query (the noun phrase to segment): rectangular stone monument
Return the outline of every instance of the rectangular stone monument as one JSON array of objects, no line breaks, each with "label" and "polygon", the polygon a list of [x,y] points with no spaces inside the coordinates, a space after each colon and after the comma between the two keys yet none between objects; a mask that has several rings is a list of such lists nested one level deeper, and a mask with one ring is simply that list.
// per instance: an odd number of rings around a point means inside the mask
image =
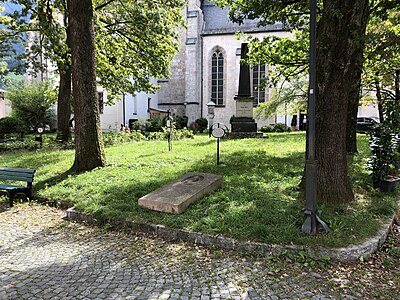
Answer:
[{"label": "rectangular stone monument", "polygon": [[[249,65],[241,64],[240,66],[238,95],[235,96],[234,99],[236,103],[236,109],[234,118],[232,118],[230,122],[231,126],[231,132],[229,136],[232,138],[257,137],[257,124],[253,118],[253,103],[254,97],[251,96],[250,69]],[[241,58],[242,60],[247,58],[248,48],[247,44],[243,43],[241,46]]]},{"label": "rectangular stone monument", "polygon": [[181,177],[158,189],[142,197],[138,201],[138,205],[157,211],[178,214],[184,212],[189,205],[216,190],[222,186],[222,176],[205,173],[187,173]]}]

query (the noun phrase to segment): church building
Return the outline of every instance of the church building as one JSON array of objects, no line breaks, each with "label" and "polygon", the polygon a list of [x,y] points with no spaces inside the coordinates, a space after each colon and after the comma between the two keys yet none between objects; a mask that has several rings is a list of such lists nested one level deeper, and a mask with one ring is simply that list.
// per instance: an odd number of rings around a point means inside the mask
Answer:
[{"label": "church building", "polygon": [[[276,24],[265,27],[257,27],[257,21],[247,20],[241,25],[231,22],[228,16],[229,8],[219,8],[213,1],[189,0],[184,12],[188,28],[183,29],[180,39],[181,49],[172,61],[170,78],[155,79],[155,83],[160,87],[155,94],[139,93],[135,95],[123,95],[122,101],[111,107],[105,107],[101,116],[103,129],[117,129],[121,123],[127,123],[131,120],[144,119],[149,118],[149,110],[164,112],[169,110],[172,115],[187,116],[190,123],[201,117],[207,118],[208,104],[211,99],[215,104],[215,115],[214,122],[220,122],[229,126],[229,120],[235,113],[235,103],[234,98],[238,91],[240,62],[240,51],[243,40],[239,40],[235,33],[242,32],[261,38],[268,35],[289,36],[289,32],[284,30],[282,24]],[[253,88],[254,106],[269,99],[269,89],[258,89],[259,83],[263,77],[268,76],[268,66],[258,65],[251,68],[251,80]],[[277,120],[256,120],[259,126],[273,123]],[[122,121],[115,120],[115,116]]]}]

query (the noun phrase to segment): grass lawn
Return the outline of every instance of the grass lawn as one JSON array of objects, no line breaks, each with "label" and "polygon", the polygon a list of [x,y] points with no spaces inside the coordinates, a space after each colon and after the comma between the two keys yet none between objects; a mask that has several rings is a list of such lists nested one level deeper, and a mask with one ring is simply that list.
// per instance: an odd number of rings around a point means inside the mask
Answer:
[{"label": "grass lawn", "polygon": [[[55,200],[65,200],[79,210],[92,213],[98,218],[114,218],[141,221],[214,234],[223,234],[243,240],[289,244],[300,244],[334,246],[342,246],[362,241],[376,232],[382,220],[393,213],[396,202],[395,196],[378,192],[371,187],[371,179],[365,169],[365,158],[369,155],[368,142],[365,136],[358,136],[359,152],[357,156],[350,158],[350,174],[357,200],[350,206],[325,207],[319,203],[322,219],[328,223],[331,230],[329,234],[312,237],[303,235],[300,229],[304,219],[302,211],[304,204],[297,189],[303,171],[305,139],[304,133],[286,133],[282,134],[270,134],[268,139],[242,139],[221,141],[221,165],[216,166],[216,140],[203,135],[188,139],[173,142],[173,149],[169,153],[167,141],[145,141],[106,147],[107,166],[80,175],[65,175],[73,162],[74,152],[70,150],[27,152],[4,154],[0,156],[0,166],[31,168],[37,169],[34,185],[34,193],[39,196]],[[189,207],[181,216],[151,211],[137,205],[137,199],[187,172],[205,172],[223,175],[224,183],[221,189]]]}]

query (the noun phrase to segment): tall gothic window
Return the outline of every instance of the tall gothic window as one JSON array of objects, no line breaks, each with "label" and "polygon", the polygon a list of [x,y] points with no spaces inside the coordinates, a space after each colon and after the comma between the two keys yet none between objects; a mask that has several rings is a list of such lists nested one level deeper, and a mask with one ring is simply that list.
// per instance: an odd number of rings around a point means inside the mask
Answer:
[{"label": "tall gothic window", "polygon": [[265,102],[266,98],[266,92],[265,87],[262,86],[266,83],[264,82],[266,75],[266,66],[264,65],[254,65],[253,68],[252,76],[253,80],[252,87],[253,85],[253,95],[254,99],[253,106],[257,106],[260,103]]},{"label": "tall gothic window", "polygon": [[223,95],[224,67],[224,59],[223,55],[221,51],[217,49],[212,55],[211,86],[211,100],[217,105],[223,105],[224,103]]}]

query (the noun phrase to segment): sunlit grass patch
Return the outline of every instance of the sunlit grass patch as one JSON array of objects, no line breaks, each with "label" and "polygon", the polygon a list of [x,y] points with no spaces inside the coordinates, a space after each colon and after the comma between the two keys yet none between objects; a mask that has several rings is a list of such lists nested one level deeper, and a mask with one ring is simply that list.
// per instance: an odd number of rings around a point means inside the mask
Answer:
[{"label": "sunlit grass patch", "polygon": [[[356,201],[350,205],[340,205],[333,207],[327,207],[319,203],[320,215],[329,225],[331,230],[329,234],[310,237],[303,235],[300,228],[304,220],[302,196],[298,189],[304,166],[305,135],[301,133],[286,133],[282,134],[270,134],[268,139],[222,139],[220,145],[220,165],[216,165],[216,140],[204,135],[189,139],[172,142],[172,151],[168,151],[167,141],[140,141],[106,148],[107,166],[89,172],[73,175],[67,173],[74,160],[74,151],[42,151],[27,153],[12,153],[0,156],[0,165],[10,167],[35,168],[37,172],[34,184],[34,191],[38,196],[54,200],[62,200],[82,211],[92,213],[99,219],[105,218],[124,219],[162,224],[167,226],[215,234],[223,234],[243,240],[289,244],[301,244],[335,246],[342,246],[363,241],[377,231],[382,220],[393,213],[396,201],[393,195],[379,193],[371,187],[371,181],[365,168],[365,159],[369,154],[367,139],[363,136],[359,136],[359,154],[349,159],[350,176],[356,196]],[[188,172],[204,172],[222,175],[224,182],[222,188],[192,205],[182,215],[173,215],[152,211],[138,206],[137,202],[139,198]]]}]

